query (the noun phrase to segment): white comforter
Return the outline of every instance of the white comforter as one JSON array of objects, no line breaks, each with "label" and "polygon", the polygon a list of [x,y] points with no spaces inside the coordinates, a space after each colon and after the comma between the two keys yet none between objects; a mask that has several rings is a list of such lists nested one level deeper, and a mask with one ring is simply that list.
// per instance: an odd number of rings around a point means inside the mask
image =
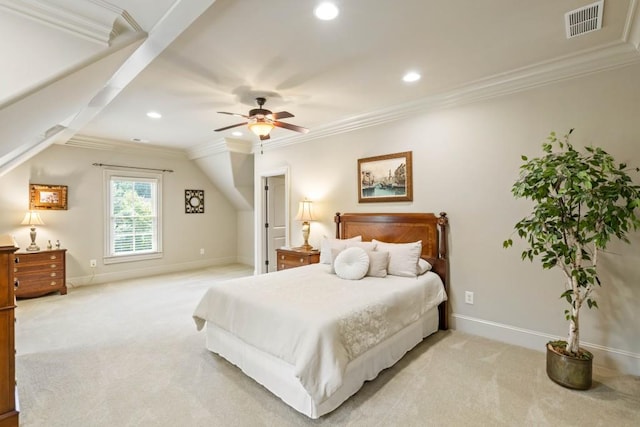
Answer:
[{"label": "white comforter", "polygon": [[417,278],[390,277],[382,278],[366,277],[358,281],[344,280],[329,272],[330,267],[322,263],[282,271],[231,280],[213,285],[206,293],[196,308],[193,316],[199,331],[208,321],[230,332],[251,345],[284,360],[295,367],[295,374],[314,401],[320,403],[330,396],[342,383],[342,377],[349,361],[416,320],[423,314],[447,298],[439,275],[429,272]]}]

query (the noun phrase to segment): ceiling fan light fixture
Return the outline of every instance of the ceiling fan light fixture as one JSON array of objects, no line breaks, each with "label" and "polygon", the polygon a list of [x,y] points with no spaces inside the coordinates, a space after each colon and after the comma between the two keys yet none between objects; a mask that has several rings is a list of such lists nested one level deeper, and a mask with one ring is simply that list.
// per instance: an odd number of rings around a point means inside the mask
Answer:
[{"label": "ceiling fan light fixture", "polygon": [[260,137],[269,135],[270,131],[274,128],[274,125],[270,122],[263,119],[258,119],[248,124],[249,129],[256,135]]}]

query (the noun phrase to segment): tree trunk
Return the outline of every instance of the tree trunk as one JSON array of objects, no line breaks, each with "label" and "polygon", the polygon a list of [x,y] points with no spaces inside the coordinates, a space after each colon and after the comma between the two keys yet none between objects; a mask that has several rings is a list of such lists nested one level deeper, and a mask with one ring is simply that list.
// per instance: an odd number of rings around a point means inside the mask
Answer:
[{"label": "tree trunk", "polygon": [[569,320],[569,334],[568,334],[566,351],[571,354],[577,355],[579,348],[579,307],[572,306],[571,312],[571,316]]}]

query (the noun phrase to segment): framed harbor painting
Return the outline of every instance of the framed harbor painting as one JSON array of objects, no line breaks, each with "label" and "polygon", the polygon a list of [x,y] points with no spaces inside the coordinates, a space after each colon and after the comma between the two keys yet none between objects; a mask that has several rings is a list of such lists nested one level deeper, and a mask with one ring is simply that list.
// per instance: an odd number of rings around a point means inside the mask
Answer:
[{"label": "framed harbor painting", "polygon": [[412,151],[398,153],[366,158],[358,159],[358,203],[379,202],[413,201],[412,170]]}]

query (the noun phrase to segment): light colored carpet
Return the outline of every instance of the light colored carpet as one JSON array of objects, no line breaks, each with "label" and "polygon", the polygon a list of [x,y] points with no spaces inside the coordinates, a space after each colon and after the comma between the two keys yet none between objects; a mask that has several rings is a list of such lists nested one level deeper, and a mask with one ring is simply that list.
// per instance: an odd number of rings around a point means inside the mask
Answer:
[{"label": "light colored carpet", "polygon": [[335,426],[636,426],[640,425],[640,378],[622,375],[603,369],[595,369],[593,389],[583,392],[568,390],[553,383],[546,377],[544,353],[496,342],[454,331],[439,332],[421,343],[393,367],[383,372],[335,411],[317,420],[311,420],[293,410],[226,361],[206,350],[204,333],[196,331],[191,315],[206,287],[216,281],[251,274],[246,266],[235,265],[73,289],[65,296],[54,295],[18,302],[16,338],[17,353],[16,366],[20,398],[21,426]]}]

